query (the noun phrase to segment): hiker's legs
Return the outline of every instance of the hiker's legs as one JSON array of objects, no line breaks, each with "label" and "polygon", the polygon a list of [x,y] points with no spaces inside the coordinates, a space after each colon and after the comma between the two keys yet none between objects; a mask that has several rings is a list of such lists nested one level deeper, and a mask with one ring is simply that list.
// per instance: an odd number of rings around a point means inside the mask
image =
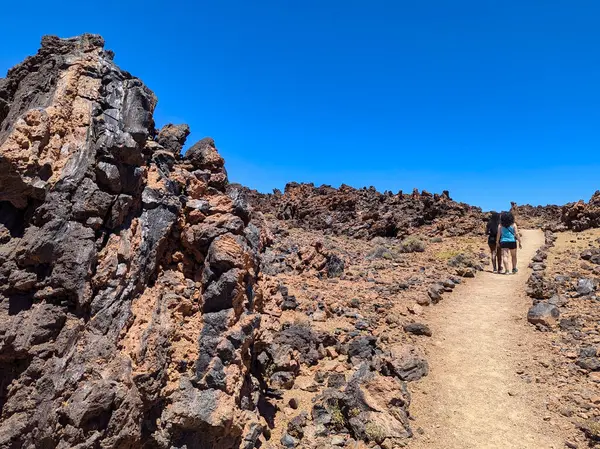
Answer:
[{"label": "hiker's legs", "polygon": [[502,264],[505,271],[508,272],[509,268],[509,256],[510,250],[507,248],[502,248],[502,252],[503,258],[502,256],[503,263],[504,264]]},{"label": "hiker's legs", "polygon": [[496,250],[498,265],[498,272],[501,272],[504,265],[502,261],[502,249],[499,244],[496,246]]},{"label": "hiker's legs", "polygon": [[510,249],[510,253],[512,261],[513,273],[517,268],[517,250],[516,248],[514,249]]},{"label": "hiker's legs", "polygon": [[496,245],[490,243],[489,246],[491,255],[491,259],[494,273],[496,270],[497,272],[497,261],[499,265],[501,260],[497,258],[497,254]]}]

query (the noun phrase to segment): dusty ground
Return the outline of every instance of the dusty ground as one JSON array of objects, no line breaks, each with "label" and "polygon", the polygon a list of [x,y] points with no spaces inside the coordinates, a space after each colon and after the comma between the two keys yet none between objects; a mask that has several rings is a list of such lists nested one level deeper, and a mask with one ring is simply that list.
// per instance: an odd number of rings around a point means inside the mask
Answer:
[{"label": "dusty ground", "polygon": [[547,340],[526,321],[526,315],[532,301],[523,293],[528,275],[527,266],[536,249],[544,243],[542,231],[524,231],[524,247],[520,254],[518,275],[503,276],[487,272],[460,286],[441,303],[425,312],[425,320],[433,330],[433,337],[426,347],[431,370],[429,376],[411,385],[413,393],[411,412],[415,418],[414,428],[419,430],[409,447],[434,449],[501,448],[562,448],[573,427],[560,414],[550,414],[547,410],[548,392],[545,385],[545,367],[551,366],[553,355],[547,344]]}]

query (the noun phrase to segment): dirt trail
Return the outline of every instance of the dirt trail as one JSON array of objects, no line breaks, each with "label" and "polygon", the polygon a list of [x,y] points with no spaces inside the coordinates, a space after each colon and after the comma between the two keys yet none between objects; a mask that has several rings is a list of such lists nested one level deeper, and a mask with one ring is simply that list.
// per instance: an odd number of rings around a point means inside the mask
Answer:
[{"label": "dirt trail", "polygon": [[529,370],[547,357],[539,343],[539,334],[526,322],[526,314],[531,302],[525,295],[524,291],[529,272],[527,266],[536,250],[544,243],[542,231],[523,231],[523,250],[519,251],[519,273],[515,275],[500,275],[487,272],[478,274],[477,278],[459,286],[439,304],[427,311],[427,318],[434,335],[427,347],[430,375],[414,385],[411,411],[415,418],[413,429],[423,428],[423,435],[417,432],[410,448],[446,449],[495,448],[543,449],[565,447],[560,429],[546,411],[544,388],[533,381],[528,384],[522,377],[524,367]]}]

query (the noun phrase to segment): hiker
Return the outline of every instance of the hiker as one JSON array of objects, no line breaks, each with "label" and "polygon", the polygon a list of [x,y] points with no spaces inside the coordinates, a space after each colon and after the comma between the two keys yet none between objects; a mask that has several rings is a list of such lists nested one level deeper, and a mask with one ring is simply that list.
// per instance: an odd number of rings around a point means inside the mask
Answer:
[{"label": "hiker", "polygon": [[509,259],[509,253],[512,260],[512,273],[514,274],[518,272],[517,265],[517,242],[520,250],[522,246],[521,240],[516,223],[515,223],[513,214],[510,212],[502,212],[500,219],[500,224],[497,233],[497,243],[502,249],[502,255],[504,270],[505,268],[504,274],[510,274],[508,261]]},{"label": "hiker", "polygon": [[500,223],[500,215],[498,212],[492,211],[488,222],[486,226],[486,234],[488,237],[488,245],[490,249],[491,255],[492,264],[494,273],[502,271],[502,251],[501,247],[497,243],[497,236],[498,230]]}]

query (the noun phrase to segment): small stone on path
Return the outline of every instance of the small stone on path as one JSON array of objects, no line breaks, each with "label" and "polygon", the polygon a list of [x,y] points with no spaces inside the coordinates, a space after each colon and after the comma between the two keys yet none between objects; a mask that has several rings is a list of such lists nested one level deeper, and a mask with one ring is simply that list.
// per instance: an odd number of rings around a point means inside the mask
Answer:
[{"label": "small stone on path", "polygon": [[430,329],[427,325],[420,323],[411,323],[404,325],[404,331],[415,335],[423,335],[431,337],[432,333]]}]

